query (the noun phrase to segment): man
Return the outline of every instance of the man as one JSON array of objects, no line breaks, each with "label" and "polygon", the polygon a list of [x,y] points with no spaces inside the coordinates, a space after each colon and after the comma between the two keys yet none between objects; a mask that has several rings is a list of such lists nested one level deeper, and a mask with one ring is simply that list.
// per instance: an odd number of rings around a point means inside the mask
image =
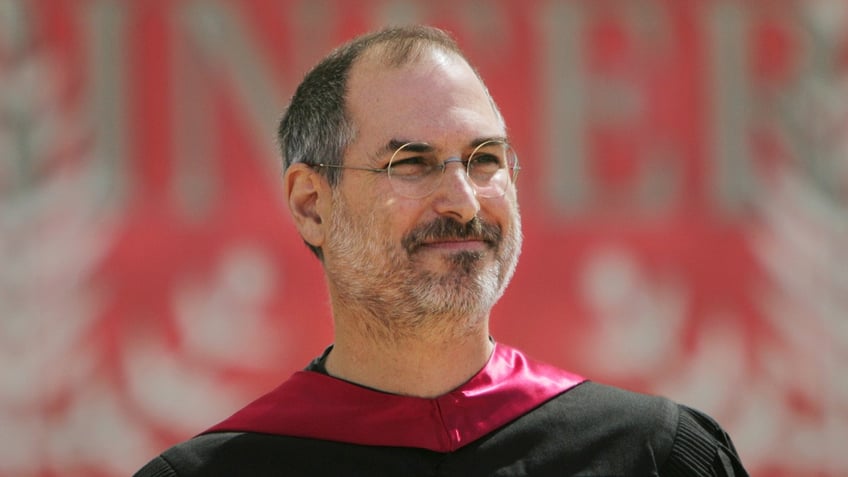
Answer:
[{"label": "man", "polygon": [[449,36],[436,28],[410,27],[390,29],[360,37],[334,51],[308,74],[296,92],[278,130],[286,166],[285,182],[288,204],[301,237],[323,263],[330,294],[335,329],[334,344],[303,371],[212,429],[163,453],[138,472],[137,476],[395,475],[399,476],[746,475],[728,436],[709,417],[664,399],[640,395],[597,384],[531,359],[489,337],[489,312],[506,287],[516,266],[522,239],[515,185],[518,161],[508,142],[505,123],[479,76]]}]

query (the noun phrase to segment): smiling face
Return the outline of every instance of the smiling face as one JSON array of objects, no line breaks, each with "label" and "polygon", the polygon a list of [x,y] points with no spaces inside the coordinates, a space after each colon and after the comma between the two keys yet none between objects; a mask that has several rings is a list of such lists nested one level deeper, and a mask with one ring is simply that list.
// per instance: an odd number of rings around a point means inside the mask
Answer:
[{"label": "smiling face", "polygon": [[[509,186],[502,197],[482,198],[469,181],[462,163],[451,163],[437,189],[422,199],[409,199],[394,192],[385,174],[345,168],[341,182],[333,191],[331,214],[324,249],[324,265],[334,303],[334,314],[370,315],[392,332],[411,331],[440,322],[457,331],[468,330],[483,322],[511,278],[521,246],[520,220],[514,186]],[[347,166],[384,168],[392,155],[390,144],[421,142],[429,144],[440,158],[465,157],[484,139],[506,137],[505,128],[480,81],[466,62],[454,54],[428,48],[414,62],[398,67],[385,66],[373,53],[367,53],[354,64],[349,80],[347,106],[357,137],[347,149],[343,164]]]}]

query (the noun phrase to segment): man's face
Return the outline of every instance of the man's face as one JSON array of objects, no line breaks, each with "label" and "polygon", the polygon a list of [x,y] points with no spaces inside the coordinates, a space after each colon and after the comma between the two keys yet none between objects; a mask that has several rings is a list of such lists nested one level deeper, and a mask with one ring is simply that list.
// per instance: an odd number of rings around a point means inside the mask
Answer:
[{"label": "man's face", "polygon": [[[504,290],[514,270],[521,245],[520,219],[513,185],[501,197],[489,198],[478,197],[461,164],[450,164],[438,188],[425,198],[409,199],[393,191],[386,174],[346,169],[333,195],[333,209],[324,250],[324,264],[337,307],[369,313],[396,327],[426,325],[438,317],[453,318],[460,315],[483,320]],[[366,57],[353,66],[349,83],[348,109],[356,128],[356,140],[347,148],[344,165],[377,168],[385,167],[391,155],[389,142],[424,142],[434,147],[440,158],[466,157],[481,138],[505,137],[505,131],[476,75],[462,59],[450,54],[430,50],[417,62],[397,68],[388,68]]]}]

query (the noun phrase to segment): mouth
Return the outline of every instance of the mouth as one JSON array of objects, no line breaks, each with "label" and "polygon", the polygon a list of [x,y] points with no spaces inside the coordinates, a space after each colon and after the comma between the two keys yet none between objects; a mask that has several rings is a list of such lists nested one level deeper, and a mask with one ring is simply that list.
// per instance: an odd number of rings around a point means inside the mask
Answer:
[{"label": "mouth", "polygon": [[439,239],[426,241],[420,244],[418,248],[448,251],[481,251],[494,245],[481,238],[446,238],[444,239]]},{"label": "mouth", "polygon": [[442,218],[413,230],[404,240],[403,244],[410,256],[421,249],[434,250],[439,250],[447,252],[480,252],[490,248],[497,248],[502,236],[500,228],[494,225],[486,223],[476,217],[464,225],[449,218]]}]

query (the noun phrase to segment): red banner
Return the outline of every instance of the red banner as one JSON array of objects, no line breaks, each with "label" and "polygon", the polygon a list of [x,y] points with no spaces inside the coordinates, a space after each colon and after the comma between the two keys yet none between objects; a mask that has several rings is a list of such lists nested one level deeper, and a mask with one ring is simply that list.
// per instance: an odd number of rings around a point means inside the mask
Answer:
[{"label": "red banner", "polygon": [[728,429],[754,476],[836,476],[848,473],[848,284],[848,4],[840,0],[804,1],[414,1],[178,1],[10,0],[0,10],[0,476],[126,476],[166,447],[199,432],[302,367],[331,341],[331,321],[321,268],[299,239],[283,206],[280,161],[275,150],[275,124],[299,80],[329,49],[357,34],[391,23],[425,22],[451,30],[483,76],[506,118],[523,167],[518,183],[526,239],[516,278],[491,318],[494,337],[540,358],[600,381],[668,396],[709,412]]}]

